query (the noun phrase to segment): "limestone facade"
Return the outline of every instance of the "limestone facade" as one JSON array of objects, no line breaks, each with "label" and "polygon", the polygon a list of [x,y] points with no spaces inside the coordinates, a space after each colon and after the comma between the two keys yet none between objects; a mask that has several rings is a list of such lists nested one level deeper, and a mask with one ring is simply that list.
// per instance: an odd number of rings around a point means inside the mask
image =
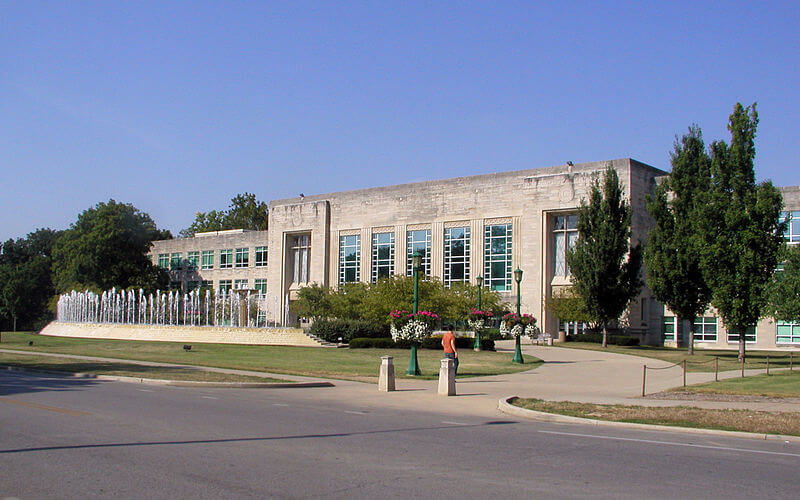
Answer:
[{"label": "limestone facade", "polygon": [[171,278],[171,288],[178,288],[187,291],[194,288],[207,287],[216,290],[223,288],[242,288],[253,289],[266,285],[268,262],[268,231],[233,230],[198,233],[193,237],[158,241],[154,242],[149,255],[153,263],[167,269]]},{"label": "limestone facade", "polygon": [[[543,330],[556,336],[558,321],[544,309],[544,299],[556,289],[571,284],[563,263],[567,239],[573,237],[574,218],[582,198],[586,198],[593,181],[600,178],[608,163],[615,168],[634,211],[633,239],[643,240],[651,222],[644,207],[646,195],[653,191],[656,178],[667,173],[631,159],[619,159],[608,162],[593,162],[357,190],[277,200],[270,202],[269,257],[268,294],[294,297],[298,288],[310,282],[336,288],[342,280],[343,267],[350,267],[348,278],[366,282],[373,281],[375,273],[374,258],[380,258],[386,270],[386,253],[381,257],[374,247],[380,238],[389,248],[391,274],[409,274],[409,233],[417,231],[429,232],[429,274],[447,280],[449,273],[474,285],[478,276],[488,279],[494,268],[485,261],[491,258],[486,239],[493,238],[491,226],[505,227],[506,241],[511,248],[505,264],[507,275],[494,281],[502,297],[510,304],[516,303],[516,288],[511,271],[519,267],[524,273],[521,285],[522,311],[534,314]],[[661,310],[655,303],[649,290],[645,289],[630,310],[631,330],[652,342],[661,335]],[[462,246],[468,245],[463,269],[447,258],[448,249],[459,236]],[[351,257],[349,262],[342,261],[345,254]],[[297,245],[302,240],[309,245]]]}]

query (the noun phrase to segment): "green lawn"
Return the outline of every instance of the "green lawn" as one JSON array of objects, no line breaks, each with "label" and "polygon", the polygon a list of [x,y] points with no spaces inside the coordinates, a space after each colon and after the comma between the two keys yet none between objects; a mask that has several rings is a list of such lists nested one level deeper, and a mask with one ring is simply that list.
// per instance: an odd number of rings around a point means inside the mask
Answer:
[{"label": "green lawn", "polygon": [[[0,348],[93,356],[209,366],[260,371],[266,372],[348,379],[367,377],[377,378],[382,355],[394,355],[395,373],[398,378],[408,378],[405,373],[410,354],[410,350],[392,349],[348,349],[272,346],[256,346],[225,344],[206,344],[194,343],[190,351],[183,351],[183,342],[158,342],[82,339],[62,337],[48,337],[27,333],[15,333],[3,332]],[[512,373],[531,369],[539,365],[540,360],[527,356],[524,366],[510,362],[514,354],[482,351],[460,350],[459,377],[466,377]],[[418,359],[423,379],[436,379],[438,375],[442,353],[438,350],[419,349]]]},{"label": "green lawn", "polygon": [[[695,349],[693,356],[688,356],[687,348],[673,348],[646,346],[618,346],[610,345],[604,350],[600,344],[577,342],[558,343],[560,347],[603,351],[644,357],[662,360],[672,363],[680,363],[686,358],[688,372],[715,372],[715,357],[719,358],[719,371],[740,370],[742,365],[738,362],[738,352],[730,350],[717,350]],[[746,356],[745,369],[766,369],[767,356],[769,356],[770,369],[775,368],[788,368],[790,364],[790,354],[786,352],[749,351]],[[796,354],[793,361],[794,365],[800,365],[800,353]]]},{"label": "green lawn", "polygon": [[99,375],[109,375],[151,379],[209,382],[285,383],[289,381],[275,378],[222,373],[192,368],[152,366],[140,365],[123,362],[103,362],[83,360],[72,358],[48,356],[32,354],[10,354],[0,352],[0,365],[39,371],[77,373]]},{"label": "green lawn", "polygon": [[717,382],[712,382],[673,389],[675,392],[723,394],[750,395],[773,397],[789,397],[800,398],[800,371],[782,371],[775,373],[739,378],[721,380]]}]

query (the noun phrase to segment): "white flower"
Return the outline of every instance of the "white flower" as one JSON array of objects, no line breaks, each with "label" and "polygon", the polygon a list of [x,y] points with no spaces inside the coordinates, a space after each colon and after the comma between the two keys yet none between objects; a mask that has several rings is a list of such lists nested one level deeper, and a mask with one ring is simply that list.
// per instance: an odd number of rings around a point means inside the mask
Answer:
[{"label": "white flower", "polygon": [[481,319],[477,320],[468,320],[468,324],[471,330],[478,332],[478,331],[483,329],[485,324],[485,320],[484,319]]},{"label": "white flower", "polygon": [[524,332],[525,328],[522,324],[517,324],[512,328],[510,333],[515,337],[520,337]]},{"label": "white flower", "polygon": [[390,326],[390,330],[393,340],[409,340],[418,341],[430,335],[430,331],[427,324],[421,321],[415,320],[411,320],[399,330],[393,324]]}]

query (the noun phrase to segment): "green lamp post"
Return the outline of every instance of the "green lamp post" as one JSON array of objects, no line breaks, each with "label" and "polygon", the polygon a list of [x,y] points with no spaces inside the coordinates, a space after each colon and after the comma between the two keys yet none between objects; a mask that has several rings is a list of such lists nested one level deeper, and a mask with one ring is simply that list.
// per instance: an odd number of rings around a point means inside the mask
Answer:
[{"label": "green lamp post", "polygon": [[[478,288],[477,293],[477,309],[481,311],[482,303],[482,291],[484,280],[483,276],[477,276],[476,280]],[[475,341],[473,347],[474,351],[481,351],[480,333],[479,329],[476,329],[475,334]]]},{"label": "green lamp post", "polygon": [[[520,286],[522,279],[523,271],[518,268],[513,271],[515,281],[517,285],[517,294],[516,313],[518,317],[521,317],[521,295]],[[525,362],[524,361],[521,350],[520,336],[516,336],[515,349],[515,353],[512,362],[521,364]]]},{"label": "green lamp post", "polygon": [[[422,254],[417,250],[412,256],[412,265],[414,281],[413,308],[413,314],[416,315],[418,311],[419,293],[419,272],[422,260]],[[411,348],[411,354],[409,364],[406,373],[409,375],[422,375],[418,365],[417,354],[417,347],[415,343],[412,343]]]}]

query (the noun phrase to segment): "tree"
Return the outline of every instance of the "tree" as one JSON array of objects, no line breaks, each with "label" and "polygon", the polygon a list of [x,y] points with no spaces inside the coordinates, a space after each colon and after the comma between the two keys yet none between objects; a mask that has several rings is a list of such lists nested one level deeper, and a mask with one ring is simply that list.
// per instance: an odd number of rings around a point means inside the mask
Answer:
[{"label": "tree", "polygon": [[745,330],[756,324],[767,304],[767,290],[785,243],[783,236],[785,225],[779,218],[782,207],[782,195],[769,181],[756,185],[754,172],[755,140],[758,117],[755,104],[745,108],[738,102],[730,116],[728,128],[731,134],[731,144],[716,140],[711,147],[711,182],[709,191],[704,197],[703,224],[705,236],[702,257],[703,271],[712,291],[712,303],[720,315],[727,330],[731,333],[739,336],[739,359],[743,362],[745,358]]},{"label": "tree", "polygon": [[783,267],[774,273],[770,289],[770,299],[769,306],[773,316],[778,320],[800,322],[800,245],[792,245],[787,249]]},{"label": "tree", "polygon": [[599,181],[595,180],[592,186],[588,203],[582,199],[578,217],[578,239],[573,248],[567,252],[567,261],[572,273],[573,288],[583,301],[589,316],[602,327],[603,339],[602,346],[607,348],[607,329],[610,322],[618,320],[632,299],[637,296],[643,284],[639,276],[642,256],[641,245],[631,246],[631,206],[624,198],[616,171],[609,164],[603,176],[602,189]]},{"label": "tree", "polygon": [[153,264],[147,256],[152,241],[162,235],[149,215],[138,210],[133,205],[115,202],[113,199],[85,210],[56,243],[53,252],[53,272],[55,287],[58,292],[65,292],[77,285],[96,287],[101,290],[132,287],[149,289],[166,288],[169,282],[168,273]]},{"label": "tree", "polygon": [[49,320],[48,301],[54,294],[51,273],[51,258],[53,245],[59,236],[59,232],[49,229],[40,229],[16,241],[11,239],[2,244],[2,252],[0,256],[0,317],[10,322],[15,331],[19,325],[24,329],[35,328]]},{"label": "tree", "polygon": [[[701,270],[700,253],[703,241],[702,214],[702,197],[709,189],[711,173],[711,160],[706,152],[700,129],[693,125],[687,134],[675,142],[671,158],[672,170],[667,179],[657,187],[653,196],[647,196],[647,209],[656,224],[650,232],[647,246],[644,253],[648,285],[658,300],[668,306],[678,317],[678,327],[686,320],[692,325],[696,317],[702,315],[711,301],[711,291]],[[693,355],[694,341],[694,329],[689,327],[689,354]]]},{"label": "tree", "polygon": [[552,297],[546,298],[544,307],[561,321],[566,322],[590,323],[592,319],[587,311],[586,306],[582,298],[572,289],[565,289],[554,293]]},{"label": "tree", "polygon": [[207,213],[197,212],[194,222],[187,228],[180,232],[180,237],[191,237],[197,232],[217,231],[231,229],[267,230],[268,226],[268,205],[264,202],[258,201],[255,195],[250,193],[237,194],[232,200],[228,210],[219,211],[213,210]]}]

